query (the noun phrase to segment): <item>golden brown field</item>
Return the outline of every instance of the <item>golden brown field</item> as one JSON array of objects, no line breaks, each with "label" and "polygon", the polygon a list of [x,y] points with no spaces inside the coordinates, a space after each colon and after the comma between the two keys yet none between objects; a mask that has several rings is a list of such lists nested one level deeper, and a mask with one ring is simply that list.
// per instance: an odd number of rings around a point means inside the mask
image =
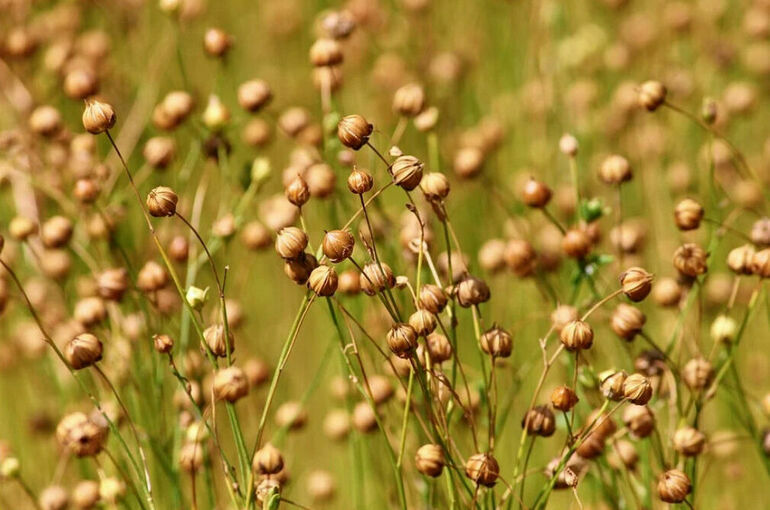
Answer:
[{"label": "golden brown field", "polygon": [[770,287],[768,87],[770,80],[770,1],[506,0],[228,0],[0,0],[0,509],[461,509],[761,509],[770,507]]}]

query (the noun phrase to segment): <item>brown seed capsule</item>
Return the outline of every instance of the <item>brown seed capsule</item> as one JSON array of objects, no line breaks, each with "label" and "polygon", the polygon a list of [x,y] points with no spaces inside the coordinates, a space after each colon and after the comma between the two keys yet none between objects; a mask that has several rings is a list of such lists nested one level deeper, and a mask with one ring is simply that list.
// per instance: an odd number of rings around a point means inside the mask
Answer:
[{"label": "brown seed capsule", "polygon": [[342,48],[339,42],[330,38],[320,38],[311,46],[309,54],[312,65],[318,67],[339,65],[343,60]]},{"label": "brown seed capsule", "polygon": [[684,472],[677,469],[671,469],[662,474],[658,481],[657,489],[659,498],[666,503],[679,503],[683,502],[691,491],[691,483],[689,478]]},{"label": "brown seed capsule", "polygon": [[654,431],[655,425],[655,418],[653,412],[646,406],[628,406],[623,414],[623,421],[633,437],[640,438],[648,437]]},{"label": "brown seed capsule", "polygon": [[574,390],[567,386],[559,386],[553,390],[551,394],[551,402],[554,408],[561,411],[566,412],[570,411],[577,403],[580,400]]},{"label": "brown seed capsule", "polygon": [[417,333],[411,325],[404,323],[395,323],[388,332],[386,338],[388,346],[392,353],[401,358],[407,359],[413,350],[417,348]]},{"label": "brown seed capsule", "polygon": [[739,275],[747,275],[753,273],[751,268],[753,258],[756,251],[752,245],[748,244],[743,245],[733,249],[728,253],[727,262],[728,267],[735,273]]},{"label": "brown seed capsule", "polygon": [[400,115],[407,117],[415,117],[424,109],[425,103],[425,93],[422,86],[413,83],[402,86],[395,92],[393,102],[393,110]]},{"label": "brown seed capsule", "polygon": [[594,430],[590,432],[578,446],[575,453],[582,458],[588,460],[597,458],[603,454],[606,443],[606,437]]},{"label": "brown seed capsule", "polygon": [[164,267],[154,261],[148,261],[140,270],[137,276],[137,287],[141,290],[147,293],[155,292],[161,289],[168,283],[169,277]]},{"label": "brown seed capsule", "polygon": [[452,347],[447,337],[437,332],[432,332],[426,338],[426,345],[428,354],[433,364],[440,364],[451,359],[452,353]]},{"label": "brown seed capsule", "polygon": [[668,307],[676,306],[679,302],[682,294],[682,290],[678,282],[673,278],[665,277],[667,278],[662,278],[656,282],[652,290],[653,299],[659,306]]},{"label": "brown seed capsule", "polygon": [[198,471],[203,464],[203,446],[195,441],[184,443],[179,451],[179,465],[186,473],[194,473]]},{"label": "brown seed capsule", "polygon": [[550,318],[556,332],[561,332],[567,324],[578,319],[579,318],[578,311],[575,307],[568,305],[560,304],[551,314]]},{"label": "brown seed capsule", "polygon": [[285,194],[288,201],[298,207],[302,207],[309,199],[311,194],[307,183],[303,177],[298,174],[290,181],[285,190]]},{"label": "brown seed capsule", "polygon": [[577,139],[573,135],[569,134],[564,134],[559,141],[559,150],[564,154],[570,157],[574,157],[577,155],[579,147]]},{"label": "brown seed capsule", "polygon": [[165,169],[173,162],[176,152],[175,142],[172,138],[165,136],[157,136],[151,138],[145,143],[142,154],[149,165],[154,168],[159,169]]},{"label": "brown seed capsule", "polygon": [[184,236],[178,235],[173,237],[168,246],[168,253],[171,259],[177,262],[183,262],[187,261],[189,253],[189,244],[187,240]]},{"label": "brown seed capsule", "polygon": [[270,501],[273,496],[278,495],[280,496],[281,490],[281,483],[276,478],[268,477],[259,481],[259,482],[256,486],[255,491],[257,502],[261,505],[265,505],[265,502]]},{"label": "brown seed capsule", "polygon": [[86,101],[86,106],[82,116],[82,122],[85,129],[92,134],[99,134],[112,128],[116,121],[116,115],[113,107],[109,104],[94,99]]},{"label": "brown seed capsule", "polygon": [[681,454],[688,457],[697,456],[703,451],[706,441],[706,437],[703,433],[692,427],[687,426],[677,430],[674,434],[673,439],[673,445],[675,450]]},{"label": "brown seed capsule", "polygon": [[355,194],[361,195],[371,190],[373,186],[373,179],[371,175],[364,170],[354,168],[347,180],[348,189]]},{"label": "brown seed capsule", "polygon": [[353,269],[348,269],[339,274],[338,283],[338,290],[344,294],[351,295],[356,295],[361,291],[360,278],[358,272]]},{"label": "brown seed capsule", "polygon": [[107,428],[99,426],[91,420],[83,413],[79,412],[75,412],[64,417],[57,426],[56,431],[56,437],[59,444],[64,448],[78,457],[83,457],[96,455],[102,450],[107,438]]},{"label": "brown seed capsule", "polygon": [[107,309],[102,299],[94,296],[81,299],[76,303],[73,315],[76,320],[85,327],[92,327],[104,320],[107,315]]},{"label": "brown seed capsule", "polygon": [[225,55],[232,46],[232,38],[224,31],[218,28],[210,28],[205,33],[203,43],[205,52],[210,56],[215,57],[221,57]]},{"label": "brown seed capsule", "polygon": [[333,230],[326,232],[322,242],[323,253],[330,260],[335,263],[341,262],[349,258],[352,254],[355,242],[353,235],[347,230]]},{"label": "brown seed capsule", "polygon": [[751,273],[762,278],[770,278],[770,247],[756,252],[752,257],[751,264]]},{"label": "brown seed capsule", "polygon": [[643,374],[630,374],[625,380],[623,384],[623,391],[624,397],[632,403],[641,406],[646,405],[652,397],[653,389],[649,380]]},{"label": "brown seed capsule", "polygon": [[459,281],[455,287],[456,298],[459,305],[466,308],[480,304],[490,299],[490,290],[486,283],[482,280],[467,274],[463,279]]},{"label": "brown seed capsule", "polygon": [[661,82],[652,80],[643,83],[639,86],[638,97],[639,105],[649,111],[654,111],[664,103],[666,98],[667,90],[665,86]]},{"label": "brown seed capsule", "polygon": [[88,69],[82,68],[69,71],[64,78],[63,89],[65,93],[69,98],[74,99],[81,100],[93,95],[98,91],[98,80],[94,73]]},{"label": "brown seed capsule", "polygon": [[252,464],[252,467],[255,472],[262,475],[273,475],[281,471],[284,467],[284,460],[280,451],[274,446],[268,442],[255,453]]},{"label": "brown seed capsule", "polygon": [[552,197],[552,191],[546,184],[531,177],[530,177],[525,184],[521,194],[523,202],[528,206],[534,208],[542,208],[546,206]]},{"label": "brown seed capsule", "polygon": [[599,170],[599,176],[602,181],[609,185],[619,185],[632,179],[632,173],[630,165],[627,159],[619,155],[610,155],[602,163]]},{"label": "brown seed capsule", "polygon": [[56,485],[45,487],[41,492],[36,505],[38,507],[42,510],[66,510],[69,505],[69,497],[67,492],[63,487]]},{"label": "brown seed capsule", "polygon": [[308,278],[307,283],[308,287],[317,295],[321,297],[327,297],[331,296],[336,292],[338,284],[338,277],[336,272],[332,266],[320,265],[312,270]]},{"label": "brown seed capsule", "polygon": [[501,328],[495,326],[483,333],[479,339],[481,348],[484,352],[493,357],[507,358],[511,355],[513,344],[513,339],[510,333]]},{"label": "brown seed capsule", "polygon": [[168,335],[164,334],[157,334],[153,336],[153,344],[156,351],[163,354],[169,353],[173,348],[174,343],[172,338]]},{"label": "brown seed capsule", "polygon": [[420,183],[423,176],[423,164],[420,160],[413,156],[407,155],[403,155],[398,157],[392,165],[391,169],[394,182],[407,191],[413,191]]},{"label": "brown seed capsule", "polygon": [[700,223],[704,216],[704,209],[698,202],[690,198],[685,198],[677,204],[674,210],[675,223],[680,230],[684,231],[695,230],[700,226]]},{"label": "brown seed capsule", "polygon": [[468,458],[465,464],[465,470],[466,476],[475,482],[476,484],[488,487],[492,487],[496,484],[499,473],[499,466],[497,461],[491,454],[485,453],[477,453]]},{"label": "brown seed capsule", "polygon": [[614,332],[621,338],[627,341],[633,340],[635,336],[641,332],[646,320],[645,315],[639,309],[624,303],[620,303],[615,309],[612,316],[610,325]]},{"label": "brown seed capsule", "polygon": [[373,126],[367,122],[363,116],[356,114],[344,116],[339,122],[337,131],[338,137],[342,144],[347,147],[354,150],[358,150],[367,143],[370,136],[373,130]]},{"label": "brown seed capsule", "polygon": [[58,248],[67,244],[71,239],[73,231],[73,224],[68,218],[61,216],[53,216],[42,224],[40,231],[41,240],[46,248]]},{"label": "brown seed capsule", "polygon": [[537,256],[533,247],[528,241],[520,239],[511,239],[506,243],[503,255],[506,266],[517,276],[522,278],[532,275],[536,269]]},{"label": "brown seed capsule", "polygon": [[625,371],[609,371],[606,373],[599,374],[601,393],[608,399],[614,401],[619,401],[623,400],[624,396],[623,390],[625,381],[628,376]]},{"label": "brown seed capsule", "polygon": [[73,369],[78,370],[89,367],[102,359],[102,343],[97,337],[89,333],[82,333],[69,341],[65,349],[65,356],[68,362]]},{"label": "brown seed capsule", "polygon": [[214,377],[213,386],[214,395],[217,400],[225,400],[232,403],[244,397],[248,394],[249,386],[248,381],[243,371],[239,368],[234,366],[230,366],[217,371]]},{"label": "brown seed capsule", "polygon": [[308,414],[301,403],[297,401],[290,401],[284,403],[276,409],[275,421],[278,426],[290,430],[298,430],[304,427],[308,418]]},{"label": "brown seed capsule", "polygon": [[714,375],[714,371],[711,363],[705,359],[700,357],[691,359],[682,369],[682,377],[686,385],[693,390],[702,390],[708,387],[712,382]]},{"label": "brown seed capsule", "polygon": [[707,270],[707,254],[701,247],[693,243],[687,243],[677,248],[674,254],[673,261],[674,266],[682,275],[693,278],[705,273]]},{"label": "brown seed capsule", "polygon": [[308,238],[306,233],[297,227],[287,227],[279,230],[275,243],[275,249],[280,256],[285,259],[295,259],[303,253],[308,243]]},{"label": "brown seed capsule", "polygon": [[97,507],[100,498],[99,489],[99,483],[92,480],[83,480],[78,482],[72,492],[72,503],[77,510],[89,510]]},{"label": "brown seed capsule", "polygon": [[424,309],[419,309],[412,314],[411,314],[408,320],[409,323],[419,336],[427,336],[435,330],[437,326],[437,320],[434,314]]},{"label": "brown seed capsule", "polygon": [[423,474],[434,478],[440,476],[443,470],[445,463],[445,459],[443,451],[440,445],[432,444],[426,444],[418,448],[415,457],[415,464],[418,471]]},{"label": "brown seed capsule", "polygon": [[244,125],[241,134],[241,138],[246,145],[259,148],[266,146],[272,140],[271,127],[265,120],[259,118],[252,118]]},{"label": "brown seed capsule", "polygon": [[575,351],[587,349],[591,347],[593,343],[594,334],[592,328],[588,323],[581,320],[573,320],[565,325],[561,331],[560,336],[560,340],[567,350],[571,351]]},{"label": "brown seed capsule", "polygon": [[751,229],[750,234],[751,241],[756,244],[763,247],[770,246],[770,218],[764,217],[754,222]]},{"label": "brown seed capsule", "polygon": [[23,241],[38,231],[38,226],[32,219],[22,216],[17,216],[12,218],[8,226],[9,232],[11,237],[19,241]]},{"label": "brown seed capsule", "polygon": [[419,294],[419,303],[420,307],[434,314],[440,314],[446,306],[448,301],[448,297],[441,288],[436,285],[430,284],[426,284],[421,286]]},{"label": "brown seed capsule", "polygon": [[425,174],[420,182],[420,188],[427,200],[432,201],[440,201],[445,199],[448,195],[450,191],[450,185],[446,176],[439,172],[431,172],[426,174]]},{"label": "brown seed capsule", "polygon": [[536,406],[528,411],[522,420],[522,426],[526,431],[528,435],[536,435],[544,437],[550,437],[555,431],[555,420],[552,411],[545,405]]},{"label": "brown seed capsule", "polygon": [[468,179],[475,177],[481,172],[484,161],[484,154],[482,150],[476,147],[465,147],[458,150],[455,154],[453,161],[453,168],[455,173],[459,178]]},{"label": "brown seed capsule", "polygon": [[652,284],[653,276],[642,268],[638,267],[631,267],[620,275],[620,284],[625,295],[632,301],[639,302],[645,299],[652,289]]},{"label": "brown seed capsule", "polygon": [[263,80],[256,79],[244,82],[238,87],[237,94],[238,101],[241,107],[245,110],[253,113],[257,112],[269,103],[272,97],[272,92],[269,85]]},{"label": "brown seed capsule", "polygon": [[105,299],[113,301],[119,301],[127,290],[129,285],[128,274],[126,268],[115,268],[113,269],[108,269],[99,274],[97,278],[97,289],[100,296]]},{"label": "brown seed capsule", "polygon": [[226,341],[225,336],[225,332],[222,324],[219,324],[210,326],[204,330],[203,335],[208,347],[215,356],[224,358],[227,357],[228,350],[232,353],[235,347],[232,332],[230,332]]},{"label": "brown seed capsule", "polygon": [[366,294],[372,296],[386,289],[392,288],[395,284],[395,278],[392,270],[389,265],[383,262],[371,262],[364,265],[360,278],[360,282],[361,290]]},{"label": "brown seed capsule", "polygon": [[316,258],[311,254],[305,253],[301,253],[296,259],[286,259],[284,265],[284,272],[290,279],[299,285],[304,285],[307,281],[311,273],[318,265]]},{"label": "brown seed capsule", "polygon": [[164,98],[161,104],[162,108],[167,115],[169,115],[175,124],[179,124],[192,112],[194,105],[194,99],[188,92],[182,91],[170,91]]},{"label": "brown seed capsule", "polygon": [[586,231],[582,229],[575,228],[567,231],[562,240],[562,249],[567,256],[578,259],[585,258],[590,252],[592,248],[592,242]]},{"label": "brown seed capsule", "polygon": [[62,118],[60,112],[52,106],[46,105],[35,108],[31,114],[28,123],[31,131],[42,136],[49,137],[56,135],[60,130],[62,126]]},{"label": "brown seed capsule", "polygon": [[154,217],[166,217],[173,216],[176,212],[176,208],[178,201],[178,196],[172,189],[164,186],[160,186],[151,190],[147,196],[146,203],[150,214]]},{"label": "brown seed capsule", "polygon": [[99,194],[100,188],[96,180],[89,178],[79,178],[76,182],[73,188],[73,196],[79,201],[84,204],[90,204],[96,201]]}]

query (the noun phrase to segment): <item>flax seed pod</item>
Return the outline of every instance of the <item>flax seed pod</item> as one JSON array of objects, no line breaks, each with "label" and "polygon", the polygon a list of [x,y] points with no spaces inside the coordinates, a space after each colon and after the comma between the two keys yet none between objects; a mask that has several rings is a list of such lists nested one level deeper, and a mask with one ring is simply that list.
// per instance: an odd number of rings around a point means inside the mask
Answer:
[{"label": "flax seed pod", "polygon": [[565,412],[569,412],[577,403],[580,400],[574,390],[567,386],[559,386],[553,390],[551,394],[551,403],[555,409]]},{"label": "flax seed pod", "polygon": [[40,234],[41,240],[46,248],[59,248],[67,244],[71,239],[73,232],[73,224],[69,219],[63,216],[53,216],[43,223],[40,230]]},{"label": "flax seed pod", "polygon": [[443,451],[440,445],[432,444],[426,444],[417,449],[415,456],[415,465],[418,471],[424,475],[435,478],[441,475],[445,464],[445,459]]},{"label": "flax seed pod", "polygon": [[420,287],[419,296],[419,306],[424,309],[434,314],[438,314],[442,312],[448,303],[448,297],[442,289],[436,285],[430,284],[425,284]]},{"label": "flax seed pod", "polygon": [[640,106],[651,112],[654,111],[661,106],[665,102],[667,91],[666,87],[661,82],[653,80],[650,80],[642,83],[639,87],[638,94],[638,99]]},{"label": "flax seed pod", "polygon": [[44,105],[34,109],[30,115],[28,122],[29,127],[32,132],[45,137],[52,137],[60,132],[62,125],[62,118],[60,112],[52,106]]},{"label": "flax seed pod", "polygon": [[587,434],[581,443],[580,442],[576,450],[576,454],[583,459],[589,460],[594,459],[602,455],[606,445],[606,437],[594,430]]},{"label": "flax seed pod", "polygon": [[675,268],[683,275],[687,277],[694,278],[707,272],[707,254],[701,247],[693,243],[688,243],[678,247],[674,254],[673,263]]},{"label": "flax seed pod", "polygon": [[284,460],[280,451],[274,446],[268,442],[254,454],[252,465],[253,470],[260,475],[274,475],[281,471],[284,467]]},{"label": "flax seed pod", "polygon": [[141,290],[146,293],[156,292],[167,285],[169,280],[169,276],[165,268],[156,262],[154,261],[148,261],[140,270],[137,275],[136,285]]},{"label": "flax seed pod", "polygon": [[338,286],[338,277],[334,268],[326,265],[320,265],[312,270],[308,278],[307,283],[308,287],[318,296],[323,297],[328,297],[334,295]]},{"label": "flax seed pod", "polygon": [[334,66],[342,63],[343,59],[342,47],[338,41],[330,38],[320,38],[315,41],[311,47],[309,53],[310,62],[316,67],[323,67]]},{"label": "flax seed pod", "polygon": [[311,197],[320,198],[327,198],[333,194],[336,182],[336,175],[330,166],[324,163],[317,163],[310,166],[306,171],[304,177],[307,183]]},{"label": "flax seed pod", "polygon": [[103,321],[107,316],[107,310],[103,300],[94,296],[81,299],[76,303],[73,315],[76,321],[77,321],[85,327],[92,327]]},{"label": "flax seed pod", "polygon": [[452,346],[447,337],[442,334],[434,332],[426,336],[426,349],[432,363],[435,364],[440,364],[452,358]]},{"label": "flax seed pod", "polygon": [[550,200],[552,196],[552,191],[547,185],[542,182],[530,177],[525,184],[521,193],[522,201],[528,206],[534,208],[544,208]]},{"label": "flax seed pod", "polygon": [[619,185],[632,179],[632,172],[631,167],[627,159],[619,155],[610,155],[602,163],[599,170],[599,177],[605,184],[612,185]]},{"label": "flax seed pod", "polygon": [[638,438],[644,438],[649,436],[655,429],[655,418],[653,412],[646,406],[628,406],[623,414],[623,421],[633,437]]},{"label": "flax seed pod", "polygon": [[390,329],[387,334],[386,338],[388,346],[391,352],[397,356],[405,359],[409,357],[411,353],[417,346],[417,334],[411,325],[404,323],[395,323]]},{"label": "flax seed pod", "polygon": [[353,235],[347,230],[332,230],[327,232],[324,236],[322,244],[323,253],[331,261],[335,263],[341,262],[347,259],[352,255],[355,243]]},{"label": "flax seed pod", "polygon": [[393,110],[400,115],[407,117],[414,117],[423,111],[425,104],[425,93],[423,87],[417,84],[413,83],[402,86],[395,92],[393,102]]},{"label": "flax seed pod", "polygon": [[577,259],[583,259],[589,254],[592,248],[592,242],[585,230],[578,228],[574,228],[567,231],[562,240],[562,249],[567,256]]},{"label": "flax seed pod", "polygon": [[173,216],[176,212],[176,208],[178,201],[178,196],[172,189],[164,186],[160,186],[151,190],[147,197],[146,202],[150,215],[154,217],[168,217]]},{"label": "flax seed pod", "polygon": [[248,223],[242,228],[241,234],[241,238],[246,248],[253,251],[263,250],[272,244],[272,239],[270,231],[261,223],[255,220]]},{"label": "flax seed pod", "polygon": [[232,40],[231,36],[221,29],[214,27],[205,31],[203,43],[205,52],[210,56],[220,58],[225,56],[232,46]]},{"label": "flax seed pod", "polygon": [[762,247],[770,246],[770,218],[762,217],[753,223],[750,233],[750,237],[752,242]]},{"label": "flax seed pod", "polygon": [[665,277],[667,278],[662,278],[656,282],[652,290],[653,299],[659,306],[666,307],[674,307],[680,302],[682,294],[682,289],[678,282],[673,278]]},{"label": "flax seed pod", "polygon": [[409,316],[408,322],[419,336],[425,337],[434,331],[437,325],[437,320],[435,315],[427,310],[423,309],[419,309]]},{"label": "flax seed pod", "polygon": [[102,343],[96,336],[89,333],[83,333],[69,340],[66,346],[64,354],[71,367],[75,370],[79,370],[91,366],[102,359]]},{"label": "flax seed pod", "polygon": [[738,330],[738,326],[735,320],[728,316],[723,314],[716,317],[710,329],[710,333],[713,340],[716,342],[728,344],[733,341]]},{"label": "flax seed pod", "polygon": [[276,252],[284,259],[296,259],[303,253],[308,243],[308,238],[306,233],[297,227],[287,227],[280,230],[276,238],[275,245]]},{"label": "flax seed pod", "polygon": [[704,211],[702,206],[696,201],[690,198],[686,198],[677,204],[674,210],[674,214],[675,222],[679,230],[686,231],[698,229],[704,216]]},{"label": "flax seed pod", "polygon": [[102,450],[107,438],[107,434],[106,429],[101,428],[92,421],[83,413],[78,412],[65,415],[56,427],[56,437],[57,441],[62,448],[78,457],[86,457],[96,455]]},{"label": "flax seed pod", "polygon": [[183,444],[179,451],[179,465],[186,473],[195,473],[203,466],[203,446],[196,442],[188,442]]},{"label": "flax seed pod", "polygon": [[36,505],[42,510],[66,510],[69,505],[69,497],[67,492],[63,487],[56,485],[45,487],[41,492]]},{"label": "flax seed pod", "polygon": [[714,376],[714,372],[712,364],[704,358],[697,357],[689,360],[682,370],[682,378],[687,386],[692,390],[705,390],[711,383]]},{"label": "flax seed pod", "polygon": [[491,454],[485,453],[477,453],[468,458],[465,464],[465,472],[467,477],[477,484],[492,488],[497,482],[499,474],[499,465],[497,461]]},{"label": "flax seed pod", "polygon": [[657,490],[659,498],[666,503],[679,503],[683,502],[691,491],[692,487],[689,477],[683,471],[676,469],[672,469],[663,473],[658,480]]},{"label": "flax seed pod", "polygon": [[533,274],[536,267],[537,257],[534,249],[531,244],[527,241],[519,239],[511,239],[506,243],[503,255],[507,267],[518,277],[526,277]]},{"label": "flax seed pod", "polygon": [[481,149],[474,147],[465,147],[458,150],[455,154],[453,160],[453,169],[456,175],[462,179],[469,179],[477,176],[482,170],[484,159],[484,154]]},{"label": "flax seed pod", "polygon": [[362,269],[360,277],[360,286],[362,291],[366,294],[372,296],[386,289],[394,288],[396,281],[393,272],[389,265],[383,262],[368,262]]},{"label": "flax seed pod", "polygon": [[367,143],[370,136],[373,130],[372,124],[369,124],[363,116],[356,114],[344,116],[339,122],[337,132],[340,142],[345,146],[354,150],[358,150]]},{"label": "flax seed pod", "polygon": [[176,154],[176,147],[173,139],[166,136],[157,136],[149,139],[145,144],[142,153],[145,159],[150,166],[156,169],[165,169],[172,163]]},{"label": "flax seed pod", "polygon": [[629,299],[635,302],[639,302],[645,299],[649,294],[652,289],[652,284],[653,276],[642,268],[638,267],[631,267],[622,273],[619,278],[622,290]]},{"label": "flax seed pod", "polygon": [[17,216],[12,218],[8,227],[9,233],[12,238],[18,241],[24,241],[34,234],[38,231],[38,224],[29,218],[22,216]]},{"label": "flax seed pod", "polygon": [[429,172],[431,173],[424,174],[420,183],[420,188],[427,200],[436,202],[440,202],[448,197],[450,190],[450,185],[446,176],[439,172]]},{"label": "flax seed pod", "polygon": [[647,404],[651,398],[653,393],[653,389],[649,380],[643,374],[630,374],[625,380],[623,384],[623,393],[625,398],[635,405],[642,406]]},{"label": "flax seed pod", "polygon": [[[203,124],[211,131],[218,132],[222,130],[230,121],[230,112],[227,107],[216,94],[209,95],[207,104],[202,115]],[[217,138],[209,138],[216,143]],[[215,157],[218,157],[217,152],[214,152]]]},{"label": "flax seed pod", "polygon": [[373,186],[373,177],[366,171],[355,167],[347,179],[348,190],[349,189],[351,193],[361,195],[371,190]]},{"label": "flax seed pod", "polygon": [[471,275],[467,275],[457,283],[455,290],[457,301],[460,306],[467,308],[486,302],[490,299],[490,290],[486,283],[482,280]]},{"label": "flax seed pod", "polygon": [[392,383],[388,377],[378,374],[374,374],[368,378],[368,389],[371,390],[371,398],[375,405],[380,405],[385,403],[391,399],[395,392]]},{"label": "flax seed pod", "polygon": [[752,257],[751,266],[752,275],[753,274],[762,278],[770,278],[770,247],[756,252]]},{"label": "flax seed pod", "polygon": [[289,184],[286,188],[285,191],[286,198],[293,204],[298,207],[302,207],[310,199],[310,193],[307,182],[298,174]]},{"label": "flax seed pod", "polygon": [[99,86],[98,80],[95,74],[91,70],[84,68],[79,69],[73,69],[66,74],[63,84],[63,89],[66,95],[71,99],[82,100],[97,93]]},{"label": "flax seed pod", "polygon": [[423,164],[420,160],[413,156],[407,155],[402,155],[396,159],[392,165],[391,170],[393,177],[394,183],[407,191],[413,191],[420,183],[423,176]]},{"label": "flax seed pod", "polygon": [[203,331],[203,335],[207,345],[210,350],[215,356],[224,358],[227,357],[228,351],[233,352],[235,348],[232,332],[230,332],[226,340],[224,328],[222,324],[219,324],[210,326]]},{"label": "flax seed pod", "polygon": [[638,309],[625,303],[622,303],[617,306],[612,315],[610,325],[614,332],[621,338],[627,341],[632,341],[637,334],[641,333],[643,327],[646,321],[645,315]]},{"label": "flax seed pod", "polygon": [[522,420],[522,426],[526,431],[527,435],[535,435],[543,437],[550,437],[555,431],[555,419],[551,410],[546,405],[536,406],[528,411]]},{"label": "flax seed pod", "polygon": [[92,134],[100,134],[112,128],[116,121],[116,115],[113,107],[109,104],[94,99],[87,101],[82,117],[82,122],[85,129]]},{"label": "flax seed pod", "polygon": [[494,326],[486,331],[480,336],[479,340],[481,348],[485,353],[495,358],[506,358],[510,356],[513,348],[513,339],[510,333],[499,327]]},{"label": "flax seed pod", "polygon": [[490,239],[483,244],[479,250],[477,258],[482,269],[491,273],[496,273],[502,270],[505,266],[505,259],[504,257],[506,244],[504,240],[500,239]]},{"label": "flax seed pod", "polygon": [[733,249],[728,253],[727,262],[728,267],[735,273],[739,275],[748,275],[752,273],[751,267],[753,258],[756,251],[752,245],[748,244],[743,245]]},{"label": "flax seed pod", "polygon": [[99,483],[92,480],[83,480],[78,482],[72,492],[72,503],[77,510],[88,510],[96,508],[100,498],[99,489]]},{"label": "flax seed pod", "polygon": [[248,394],[249,387],[247,379],[243,371],[239,367],[231,366],[217,371],[214,377],[213,388],[214,395],[217,400],[225,400],[228,402],[233,403],[244,397]]},{"label": "flax seed pod", "polygon": [[608,372],[599,374],[600,386],[601,391],[605,398],[614,401],[621,401],[624,397],[623,389],[625,380],[628,376],[625,371],[606,371]]},{"label": "flax seed pod", "polygon": [[100,186],[94,179],[88,178],[79,178],[73,187],[73,194],[78,201],[84,204],[91,204],[97,200],[100,190]]},{"label": "flax seed pod", "polygon": [[706,437],[703,433],[692,427],[687,426],[679,429],[674,433],[673,440],[674,449],[681,454],[687,457],[691,457],[699,455],[703,451],[706,441]]},{"label": "flax seed pod", "polygon": [[377,418],[375,412],[367,402],[361,401],[354,406],[352,418],[352,422],[355,429],[360,432],[365,433],[373,432],[377,427]]},{"label": "flax seed pod", "polygon": [[587,322],[580,320],[573,320],[565,325],[561,331],[560,336],[560,340],[567,350],[572,351],[577,351],[587,349],[592,347],[594,335],[593,330]]},{"label": "flax seed pod", "polygon": [[270,86],[263,80],[255,79],[244,82],[238,87],[237,94],[238,103],[243,109],[251,113],[256,113],[269,103],[272,98],[272,92]]},{"label": "flax seed pod", "polygon": [[298,285],[305,285],[311,273],[318,265],[316,258],[311,254],[305,253],[301,253],[296,259],[286,259],[284,262],[284,274]]}]

